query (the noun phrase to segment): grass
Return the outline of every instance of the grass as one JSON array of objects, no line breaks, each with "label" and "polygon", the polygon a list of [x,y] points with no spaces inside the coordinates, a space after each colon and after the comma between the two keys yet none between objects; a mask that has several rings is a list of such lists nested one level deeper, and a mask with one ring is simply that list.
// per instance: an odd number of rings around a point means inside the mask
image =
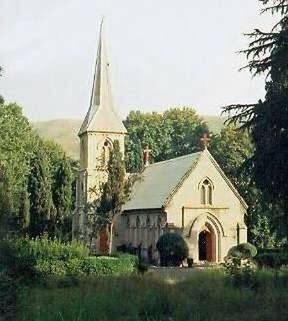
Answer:
[{"label": "grass", "polygon": [[229,277],[225,276],[222,271],[204,271],[195,277],[173,283],[166,282],[165,279],[156,278],[148,275],[123,278],[83,279],[78,284],[60,288],[55,284],[44,287],[39,286],[28,291],[22,302],[22,314],[20,321],[131,321],[185,321],[277,321],[288,320],[288,290],[288,273],[276,274],[272,272],[258,272],[256,285],[252,289],[243,287],[238,289],[234,287]]}]

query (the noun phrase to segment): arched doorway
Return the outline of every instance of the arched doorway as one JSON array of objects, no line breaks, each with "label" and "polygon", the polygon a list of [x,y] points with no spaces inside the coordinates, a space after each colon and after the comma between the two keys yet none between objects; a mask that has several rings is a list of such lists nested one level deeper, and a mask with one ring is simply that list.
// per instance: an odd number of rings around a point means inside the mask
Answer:
[{"label": "arched doorway", "polygon": [[107,229],[107,227],[105,227],[101,229],[99,233],[99,251],[102,253],[107,253],[109,250],[109,237]]},{"label": "arched doorway", "polygon": [[198,237],[198,245],[199,257],[199,261],[206,261],[210,262],[215,261],[215,236],[212,229],[211,229],[205,224],[201,230]]}]

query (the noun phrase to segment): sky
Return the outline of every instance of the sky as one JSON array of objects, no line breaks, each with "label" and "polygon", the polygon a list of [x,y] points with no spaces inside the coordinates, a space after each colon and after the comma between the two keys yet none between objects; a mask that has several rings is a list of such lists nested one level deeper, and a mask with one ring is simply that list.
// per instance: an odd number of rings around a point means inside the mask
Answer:
[{"label": "sky", "polygon": [[269,16],[259,15],[261,6],[258,0],[208,0],[204,1],[186,0],[147,0],[143,1],[123,0],[0,0],[0,65],[4,67],[4,74],[0,79],[0,93],[7,101],[16,102],[22,106],[24,114],[33,121],[63,118],[83,118],[88,110],[98,41],[99,27],[102,16],[105,16],[105,28],[115,105],[123,118],[132,110],[151,111],[162,111],[170,107],[181,106],[193,107],[200,115],[220,115],[221,106],[233,103],[248,103],[256,101],[264,96],[264,78],[252,78],[248,70],[239,72],[239,68],[245,65],[245,57],[235,52],[247,47],[249,41],[242,35],[256,28],[269,29],[273,23]]}]

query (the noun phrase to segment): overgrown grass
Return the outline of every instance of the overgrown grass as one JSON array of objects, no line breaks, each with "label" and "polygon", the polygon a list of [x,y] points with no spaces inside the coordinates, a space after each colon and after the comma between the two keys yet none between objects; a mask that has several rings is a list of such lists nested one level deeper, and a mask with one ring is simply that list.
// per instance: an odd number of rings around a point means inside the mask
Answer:
[{"label": "overgrown grass", "polygon": [[55,284],[48,288],[38,287],[31,290],[22,303],[23,307],[21,321],[128,321],[160,321],[164,320],[183,321],[261,321],[280,321],[288,320],[288,293],[287,289],[288,283],[288,272],[258,271],[253,288],[235,288],[229,277],[221,271],[204,271],[189,279],[173,284],[148,276],[140,277],[110,277],[98,279],[81,279],[78,285],[60,288]]}]

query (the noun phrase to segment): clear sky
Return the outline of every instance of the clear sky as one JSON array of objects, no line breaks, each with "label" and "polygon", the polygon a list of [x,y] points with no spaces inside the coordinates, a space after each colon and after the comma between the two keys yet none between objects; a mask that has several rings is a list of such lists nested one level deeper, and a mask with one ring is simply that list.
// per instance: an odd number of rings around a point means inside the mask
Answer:
[{"label": "clear sky", "polygon": [[237,102],[252,102],[264,96],[263,78],[252,79],[248,71],[238,72],[239,68],[245,64],[245,58],[236,54],[237,50],[246,48],[248,41],[242,34],[256,28],[270,29],[271,19],[266,16],[258,16],[261,6],[257,0],[141,0],[0,0],[0,63],[4,68],[4,74],[0,81],[0,92],[7,101],[15,101],[22,106],[25,113],[32,121],[59,118],[77,118],[84,117],[89,103],[97,46],[99,25],[103,14],[105,18],[106,39],[112,75],[113,87],[116,108],[123,117],[131,110],[138,109],[143,111],[162,110],[174,106],[192,106],[201,114],[219,115],[221,105]]}]

